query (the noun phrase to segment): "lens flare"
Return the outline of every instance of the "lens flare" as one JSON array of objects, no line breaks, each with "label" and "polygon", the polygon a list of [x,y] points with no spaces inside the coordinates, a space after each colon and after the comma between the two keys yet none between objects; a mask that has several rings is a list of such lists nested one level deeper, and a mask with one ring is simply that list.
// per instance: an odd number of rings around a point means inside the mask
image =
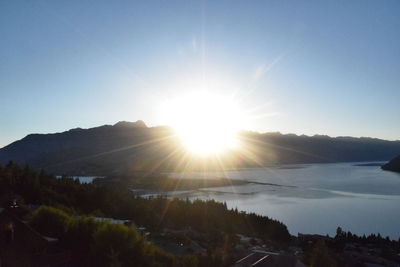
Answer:
[{"label": "lens flare", "polygon": [[195,154],[201,155],[218,154],[230,149],[238,147],[237,132],[240,128],[241,114],[239,107],[233,100],[232,97],[225,97],[206,92],[194,92],[168,101],[164,109],[166,118],[168,118],[170,126],[173,126],[177,134],[186,148],[191,152]]}]

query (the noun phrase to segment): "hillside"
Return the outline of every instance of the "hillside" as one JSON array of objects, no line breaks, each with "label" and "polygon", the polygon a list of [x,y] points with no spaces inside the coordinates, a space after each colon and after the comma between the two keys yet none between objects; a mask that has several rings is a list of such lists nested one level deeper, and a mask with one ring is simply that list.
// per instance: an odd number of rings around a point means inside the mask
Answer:
[{"label": "hillside", "polygon": [[382,169],[385,170],[391,171],[398,172],[400,173],[400,155],[391,160],[389,162],[382,166]]},{"label": "hillside", "polygon": [[280,164],[341,162],[360,161],[387,161],[400,153],[400,141],[388,141],[370,138],[363,138],[341,137],[333,138],[326,136],[298,136],[293,134],[241,132],[239,138],[242,144],[240,149],[233,150],[218,159],[214,158],[201,159],[188,155],[171,128],[165,126],[147,127],[143,121],[135,122],[120,122],[114,125],[106,125],[87,129],[75,128],[61,133],[47,134],[31,134],[22,139],[12,143],[0,150],[0,164],[5,164],[11,160],[20,164],[28,164],[35,168],[42,168],[55,174],[98,175],[125,174],[134,171],[151,171],[193,169],[211,169],[223,167],[228,168],[256,167]]}]

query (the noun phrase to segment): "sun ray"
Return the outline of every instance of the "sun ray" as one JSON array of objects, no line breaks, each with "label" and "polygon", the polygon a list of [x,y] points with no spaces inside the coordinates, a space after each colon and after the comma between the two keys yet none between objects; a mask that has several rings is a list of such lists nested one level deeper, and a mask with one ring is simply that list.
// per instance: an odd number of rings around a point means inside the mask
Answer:
[{"label": "sun ray", "polygon": [[177,137],[174,135],[168,135],[168,136],[147,140],[143,142],[136,144],[119,148],[101,152],[96,154],[84,157],[76,158],[76,159],[59,162],[46,166],[47,167],[52,167],[64,164],[73,163],[89,159],[95,158],[106,155],[114,153],[131,149],[136,148],[147,145],[149,145],[162,142],[163,141]]},{"label": "sun ray", "polygon": [[226,96],[225,97],[217,95],[204,91],[197,91],[168,101],[163,111],[165,117],[169,124],[173,126],[183,145],[193,154],[200,156],[216,155],[222,153],[228,149],[233,148],[237,146],[237,137],[236,133],[240,129],[243,113],[239,108],[232,97]]}]

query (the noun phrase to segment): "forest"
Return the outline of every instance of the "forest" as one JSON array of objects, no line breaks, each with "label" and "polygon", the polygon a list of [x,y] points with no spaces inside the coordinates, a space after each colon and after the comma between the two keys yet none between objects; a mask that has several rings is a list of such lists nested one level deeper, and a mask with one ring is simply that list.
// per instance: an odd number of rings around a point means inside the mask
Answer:
[{"label": "forest", "polygon": [[[19,217],[27,222],[42,235],[58,238],[61,247],[71,252],[71,261],[79,262],[83,266],[88,263],[100,266],[127,266],[135,262],[136,266],[211,266],[222,266],[231,264],[233,259],[232,250],[235,244],[236,234],[242,234],[259,238],[277,247],[286,247],[292,238],[284,224],[270,218],[252,213],[240,212],[236,209],[228,209],[225,203],[219,203],[212,200],[206,201],[198,200],[194,201],[162,198],[147,199],[135,196],[125,185],[110,185],[82,184],[77,180],[66,178],[57,178],[43,171],[37,172],[27,166],[21,167],[11,162],[0,168],[0,199],[2,207],[7,207],[16,202],[20,208]],[[146,241],[145,237],[139,234],[135,226],[114,225],[106,222],[96,222],[91,216],[107,217],[130,220],[137,226],[143,226],[152,233],[160,232],[164,229],[181,229],[190,228],[203,234],[207,248],[207,255],[187,255],[179,256],[168,253]],[[126,251],[135,251],[134,256]],[[92,255],[104,255],[99,258]]]}]

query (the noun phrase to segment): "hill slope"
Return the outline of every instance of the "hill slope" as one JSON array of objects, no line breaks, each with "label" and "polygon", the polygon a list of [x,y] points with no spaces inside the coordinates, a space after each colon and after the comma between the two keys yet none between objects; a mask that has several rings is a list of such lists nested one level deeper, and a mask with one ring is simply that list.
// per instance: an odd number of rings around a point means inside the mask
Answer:
[{"label": "hill slope", "polygon": [[43,168],[56,174],[95,175],[125,174],[134,171],[149,171],[215,168],[230,168],[266,166],[276,164],[313,163],[334,162],[367,161],[387,161],[400,153],[400,141],[387,141],[378,139],[343,137],[332,138],[327,136],[299,136],[291,134],[242,132],[238,136],[242,143],[241,148],[218,158],[201,159],[188,155],[171,128],[162,126],[156,127],[148,127],[141,121],[136,122],[120,122],[114,125],[108,125],[87,129],[73,129],[65,132],[52,134],[32,134],[1,149],[0,150],[0,164],[6,164],[10,159],[22,165],[26,163],[35,168]]},{"label": "hill slope", "polygon": [[382,166],[382,169],[390,171],[399,172],[400,174],[400,155],[391,160],[389,162]]}]

